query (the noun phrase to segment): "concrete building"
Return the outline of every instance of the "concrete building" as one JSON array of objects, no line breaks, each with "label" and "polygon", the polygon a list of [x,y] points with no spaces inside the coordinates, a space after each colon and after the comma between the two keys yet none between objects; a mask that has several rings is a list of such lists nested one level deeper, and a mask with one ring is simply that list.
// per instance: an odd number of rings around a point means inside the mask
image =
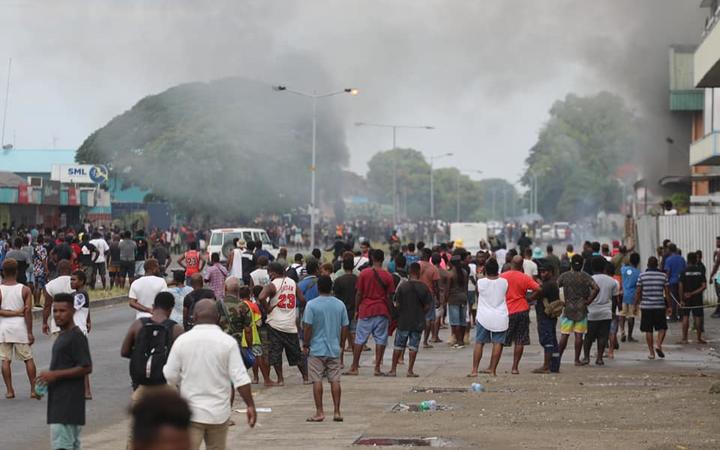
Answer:
[{"label": "concrete building", "polygon": [[[700,6],[709,10],[701,37],[701,41],[693,53],[692,70],[693,87],[703,90],[703,111],[693,123],[689,162],[692,169],[693,193],[691,200],[691,213],[720,213],[720,43],[720,27],[717,26],[720,21],[720,0],[703,0]],[[699,106],[699,100],[690,101],[695,108]]]}]

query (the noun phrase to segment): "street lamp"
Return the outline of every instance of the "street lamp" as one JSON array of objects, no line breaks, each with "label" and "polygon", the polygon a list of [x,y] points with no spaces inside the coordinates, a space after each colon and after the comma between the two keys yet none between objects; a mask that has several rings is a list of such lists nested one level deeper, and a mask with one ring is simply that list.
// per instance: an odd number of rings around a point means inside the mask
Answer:
[{"label": "street lamp", "polygon": [[328,92],[330,93],[319,94],[315,91],[308,93],[296,90],[290,89],[283,85],[272,86],[274,91],[281,92],[286,92],[312,99],[313,114],[312,119],[312,161],[310,169],[311,171],[311,186],[310,217],[310,243],[311,249],[315,247],[315,214],[316,184],[316,135],[317,113],[317,99],[330,97],[342,94],[349,94],[353,96],[358,95],[359,91],[355,88],[348,88],[338,91]]},{"label": "street lamp", "polygon": [[430,213],[431,219],[435,219],[434,196],[434,161],[441,158],[453,156],[453,153],[449,152],[451,153],[446,153],[438,155],[431,155],[429,159],[430,159]]},{"label": "street lamp", "polygon": [[435,126],[420,126],[404,125],[382,124],[360,122],[356,122],[354,126],[363,127],[368,127],[391,128],[393,135],[393,147],[392,145],[393,153],[393,170],[392,168],[393,175],[392,180],[393,178],[393,228],[396,228],[398,219],[397,206],[399,202],[397,198],[397,154],[396,136],[398,128],[409,129],[417,129],[434,130]]},{"label": "street lamp", "polygon": [[[460,176],[462,175],[462,171],[458,170],[458,175],[456,178],[456,222],[460,222]],[[473,170],[468,173],[482,174],[484,172],[481,170]]]}]

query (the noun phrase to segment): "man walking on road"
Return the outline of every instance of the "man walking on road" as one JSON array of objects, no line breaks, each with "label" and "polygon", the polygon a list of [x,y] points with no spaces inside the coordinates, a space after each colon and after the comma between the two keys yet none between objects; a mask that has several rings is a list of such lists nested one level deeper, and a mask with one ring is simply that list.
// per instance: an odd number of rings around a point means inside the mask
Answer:
[{"label": "man walking on road", "polygon": [[246,404],[248,425],[254,427],[256,420],[256,412],[251,390],[251,382],[243,362],[237,342],[231,337],[222,331],[218,325],[219,317],[215,300],[204,299],[197,303],[194,310],[195,324],[192,330],[178,337],[173,346],[163,372],[169,384],[179,386],[181,396],[187,400],[192,411],[191,432],[191,449],[198,450],[204,441],[207,450],[225,450],[231,409],[230,398],[230,390],[235,388]]},{"label": "man walking on road", "polygon": [[355,345],[353,351],[353,363],[346,375],[358,375],[359,364],[362,351],[371,334],[376,345],[374,376],[385,376],[381,370],[381,366],[386,345],[387,345],[391,298],[394,292],[394,281],[392,275],[383,269],[384,254],[382,250],[376,249],[371,251],[372,266],[363,270],[358,278],[356,299],[357,305],[357,321]]},{"label": "man walking on road", "polygon": [[[640,305],[641,313],[641,332],[646,332],[646,340],[649,351],[648,359],[653,360],[657,355],[661,358],[665,357],[662,346],[667,330],[667,323],[666,314],[670,315],[672,311],[670,300],[669,284],[666,274],[659,270],[658,260],[655,256],[648,258],[647,270],[641,274],[638,280],[635,298],[636,305]],[[653,330],[658,332],[655,347],[653,339]]]},{"label": "man walking on road", "polygon": [[682,306],[680,313],[682,320],[682,344],[688,344],[689,319],[692,314],[697,335],[697,344],[704,344],[708,343],[702,337],[704,330],[703,292],[707,289],[707,285],[704,274],[698,265],[698,261],[697,254],[693,252],[687,255],[687,267],[681,274],[679,280],[679,300]]},{"label": "man walking on road", "polygon": [[315,415],[307,419],[308,422],[321,422],[325,418],[322,399],[323,395],[322,377],[325,373],[330,384],[334,408],[333,418],[334,422],[342,422],[343,418],[340,409],[341,392],[340,375],[341,336],[347,335],[349,323],[346,308],[344,303],[332,295],[332,281],[330,276],[320,276],[317,281],[318,296],[306,306],[303,318],[304,336],[303,351],[307,358],[309,380],[313,385],[313,393],[316,409]]}]

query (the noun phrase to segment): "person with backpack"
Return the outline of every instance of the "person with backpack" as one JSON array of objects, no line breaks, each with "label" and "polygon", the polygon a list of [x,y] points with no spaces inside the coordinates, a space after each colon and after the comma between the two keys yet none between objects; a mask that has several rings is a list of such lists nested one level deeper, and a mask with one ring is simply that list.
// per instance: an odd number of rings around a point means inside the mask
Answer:
[{"label": "person with backpack", "polygon": [[[131,400],[134,405],[148,394],[156,391],[169,390],[175,391],[167,383],[162,371],[174,342],[184,331],[182,325],[170,319],[175,301],[173,294],[169,292],[160,292],[155,297],[151,316],[136,319],[129,328],[122,343],[121,350],[121,357],[130,359],[130,373],[133,389]],[[128,449],[132,450],[133,435],[129,435]]]}]

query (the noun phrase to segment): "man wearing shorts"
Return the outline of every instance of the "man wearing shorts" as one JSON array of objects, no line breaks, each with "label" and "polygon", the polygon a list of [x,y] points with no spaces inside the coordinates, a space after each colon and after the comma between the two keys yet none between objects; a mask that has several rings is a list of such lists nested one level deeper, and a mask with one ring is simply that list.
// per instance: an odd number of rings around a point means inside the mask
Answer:
[{"label": "man wearing shorts", "polygon": [[639,311],[635,304],[635,294],[637,282],[641,272],[638,268],[640,261],[640,257],[638,253],[634,252],[629,257],[629,264],[624,266],[620,269],[622,280],[622,305],[619,313],[621,336],[621,342],[626,342],[625,325],[626,320],[628,325],[627,342],[636,342],[632,335],[635,323],[635,318],[639,316]]},{"label": "man wearing shorts", "polygon": [[707,287],[704,273],[698,265],[698,260],[696,252],[692,252],[687,255],[687,268],[681,273],[679,283],[679,297],[681,304],[680,314],[682,321],[682,344],[688,344],[689,318],[692,313],[697,336],[697,344],[706,344],[706,342],[702,337],[704,330],[704,320],[703,293]]},{"label": "man wearing shorts", "polygon": [[385,375],[380,369],[388,337],[388,330],[390,311],[389,305],[394,291],[394,281],[392,275],[381,267],[384,260],[384,251],[375,249],[370,252],[372,266],[363,270],[358,278],[356,299],[357,303],[357,321],[355,343],[353,351],[353,363],[346,375],[358,375],[359,361],[364,346],[371,334],[376,345],[374,376],[381,376]]},{"label": "man wearing shorts", "polygon": [[318,295],[313,301],[307,303],[303,317],[304,336],[303,351],[307,358],[309,380],[313,385],[313,392],[316,409],[315,415],[307,419],[308,422],[321,422],[325,418],[322,400],[323,392],[322,378],[325,374],[330,384],[334,408],[333,418],[334,422],[342,422],[343,418],[340,409],[341,388],[340,383],[340,356],[342,350],[340,346],[341,336],[347,334],[349,322],[345,305],[342,301],[331,295],[333,283],[330,276],[322,275],[317,279]]},{"label": "man wearing shorts", "polygon": [[525,345],[530,345],[529,328],[530,319],[529,316],[529,305],[526,297],[529,291],[534,294],[540,290],[538,283],[531,277],[525,274],[523,270],[523,258],[517,254],[511,261],[511,269],[499,276],[506,280],[508,284],[506,295],[506,300],[509,316],[508,330],[506,335],[505,346],[514,345],[513,362],[511,374],[519,374],[519,363],[522,357]]},{"label": "man wearing shorts", "polygon": [[0,360],[2,364],[2,375],[6,385],[6,399],[15,398],[15,392],[12,383],[12,377],[11,362],[14,354],[16,359],[24,361],[30,384],[31,398],[38,398],[34,391],[36,368],[30,346],[35,342],[32,331],[32,296],[29,288],[17,282],[18,266],[17,261],[11,258],[6,258],[2,263],[3,279],[0,288]]},{"label": "man wearing shorts", "polygon": [[119,277],[120,283],[120,287],[124,289],[125,281],[126,276],[130,285],[135,277],[135,256],[137,245],[133,239],[132,239],[130,231],[125,231],[123,238],[119,243],[120,255],[120,273]]},{"label": "man wearing shorts", "polygon": [[268,265],[268,273],[272,281],[264,287],[258,297],[258,301],[267,314],[266,323],[269,343],[268,348],[268,363],[274,367],[278,377],[277,385],[284,385],[284,380],[282,366],[282,355],[284,350],[289,366],[297,366],[305,383],[308,383],[308,376],[303,364],[301,364],[301,353],[296,322],[297,310],[296,305],[306,303],[302,292],[291,278],[285,276],[285,271],[280,263],[274,262]]},{"label": "man wearing shorts", "polygon": [[425,319],[427,312],[433,308],[434,301],[428,288],[423,282],[419,281],[420,273],[420,264],[416,262],[410,265],[409,280],[399,285],[395,295],[395,303],[398,310],[398,323],[395,337],[391,371],[387,375],[396,377],[396,368],[405,348],[409,348],[409,361],[407,373],[407,377],[417,377],[413,370],[418,351],[422,333],[425,327]]},{"label": "man wearing shorts", "polygon": [[437,339],[437,335],[434,332],[434,326],[436,318],[436,306],[438,305],[439,293],[439,286],[440,276],[438,268],[431,262],[432,250],[428,248],[423,248],[420,263],[420,281],[424,283],[433,297],[433,305],[428,311],[425,318],[426,322],[424,333],[423,345],[425,349],[434,347],[428,341],[431,334]]},{"label": "man wearing shorts", "polygon": [[[665,355],[661,347],[667,331],[667,323],[666,312],[669,316],[673,312],[669,300],[670,296],[668,279],[665,273],[659,270],[658,260],[655,256],[648,258],[647,270],[641,274],[638,280],[635,297],[636,305],[639,305],[641,312],[641,331],[645,333],[649,352],[648,359],[654,360],[656,355],[663,359]],[[657,340],[654,347],[653,331],[657,331]]]},{"label": "man wearing shorts", "polygon": [[599,288],[590,275],[583,271],[584,259],[580,254],[574,254],[571,259],[571,271],[563,273],[558,279],[558,285],[564,294],[565,307],[560,320],[561,337],[559,347],[561,359],[567,345],[570,334],[575,334],[575,366],[583,365],[580,357],[583,346],[583,338],[588,328],[587,307],[599,293]]}]

